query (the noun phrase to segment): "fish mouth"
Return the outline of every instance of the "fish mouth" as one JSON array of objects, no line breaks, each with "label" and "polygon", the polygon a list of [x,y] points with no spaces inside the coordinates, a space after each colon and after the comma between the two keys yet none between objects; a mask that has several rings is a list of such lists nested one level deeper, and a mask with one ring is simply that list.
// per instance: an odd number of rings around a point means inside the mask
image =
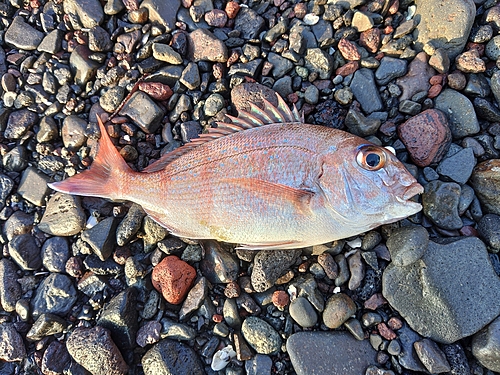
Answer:
[{"label": "fish mouth", "polygon": [[409,186],[403,193],[401,197],[399,196],[396,197],[399,202],[412,205],[416,205],[420,206],[420,204],[411,200],[411,198],[424,192],[424,187],[417,182],[415,182]]}]

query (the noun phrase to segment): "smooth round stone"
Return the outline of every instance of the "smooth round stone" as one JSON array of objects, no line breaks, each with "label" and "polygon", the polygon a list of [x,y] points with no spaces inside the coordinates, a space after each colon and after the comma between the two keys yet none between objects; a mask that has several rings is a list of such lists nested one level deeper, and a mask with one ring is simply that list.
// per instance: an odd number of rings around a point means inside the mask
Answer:
[{"label": "smooth round stone", "polygon": [[450,182],[443,182],[439,180],[435,180],[428,183],[424,188],[424,192],[422,198],[423,212],[434,224],[444,229],[451,230],[460,229],[463,225],[462,221],[458,213],[458,208],[461,192],[460,184]]},{"label": "smooth round stone", "polygon": [[164,339],[153,346],[142,358],[142,364],[145,375],[201,375],[205,374],[203,366],[194,350],[182,343],[168,339]]},{"label": "smooth round stone", "polygon": [[26,357],[26,351],[22,336],[17,332],[13,324],[9,323],[0,324],[0,360],[9,362],[18,361],[23,361]]},{"label": "smooth round stone", "polygon": [[262,319],[253,316],[249,316],[244,321],[241,328],[242,333],[245,339],[256,352],[260,354],[275,354],[280,351],[282,342],[281,338],[277,331],[270,325]]},{"label": "smooth round stone", "polygon": [[396,229],[387,240],[387,246],[391,255],[392,264],[403,267],[412,264],[422,257],[426,250],[429,242],[429,236],[427,230],[419,225],[415,227],[404,227]]},{"label": "smooth round stone", "polygon": [[323,312],[323,319],[324,323],[328,328],[335,329],[339,327],[356,312],[356,306],[350,297],[343,293],[339,293],[332,296],[327,300],[325,308]]},{"label": "smooth round stone", "polygon": [[474,356],[480,363],[491,371],[500,372],[500,319],[498,318],[472,337],[472,352]]},{"label": "smooth round stone", "polygon": [[500,251],[500,216],[493,214],[487,214],[483,216],[478,224],[477,229],[481,238],[485,241],[487,245],[494,249],[496,251]]},{"label": "smooth round stone", "polygon": [[32,300],[33,315],[35,318],[44,313],[51,313],[62,316],[66,315],[71,309],[77,298],[77,293],[70,278],[63,274],[51,273],[40,283]]},{"label": "smooth round stone", "polygon": [[314,308],[306,298],[302,297],[299,297],[292,301],[289,307],[289,311],[291,316],[301,327],[306,328],[313,327],[317,322],[318,316]]},{"label": "smooth round stone", "polygon": [[[449,372],[451,368],[445,355],[438,346],[435,342],[429,339],[423,339],[414,343],[415,351],[418,357],[430,373],[435,374]],[[389,353],[393,355],[395,354]]]},{"label": "smooth round stone", "polygon": [[485,52],[488,58],[489,58],[494,61],[496,61],[500,56],[500,35],[496,35],[498,36],[493,37],[487,44],[485,48]]},{"label": "smooth round stone", "polygon": [[304,98],[307,103],[311,104],[315,104],[318,102],[319,98],[319,91],[317,87],[313,85],[310,85],[306,90],[304,94]]},{"label": "smooth round stone", "polygon": [[475,191],[478,198],[487,212],[500,215],[500,159],[492,159],[481,163],[476,166],[473,172],[470,180],[471,184]]},{"label": "smooth round stone", "polygon": [[2,288],[0,288],[0,303],[3,310],[7,312],[11,312],[16,310],[16,304],[21,297],[22,293],[21,287],[17,280],[18,278],[17,274],[18,268],[10,259],[6,258],[2,258],[0,261],[0,285],[2,285]]},{"label": "smooth round stone", "polygon": [[31,232],[33,225],[34,217],[22,211],[15,211],[7,220],[4,224],[3,229],[3,233],[10,242],[14,237],[22,234]]},{"label": "smooth round stone", "polygon": [[225,102],[223,97],[219,94],[215,93],[210,95],[205,102],[204,109],[205,115],[211,117],[216,115],[224,106]]},{"label": "smooth round stone", "polygon": [[445,89],[435,98],[435,108],[440,110],[448,115],[448,122],[453,138],[460,138],[478,133],[480,128],[472,103],[467,97],[452,89]]}]

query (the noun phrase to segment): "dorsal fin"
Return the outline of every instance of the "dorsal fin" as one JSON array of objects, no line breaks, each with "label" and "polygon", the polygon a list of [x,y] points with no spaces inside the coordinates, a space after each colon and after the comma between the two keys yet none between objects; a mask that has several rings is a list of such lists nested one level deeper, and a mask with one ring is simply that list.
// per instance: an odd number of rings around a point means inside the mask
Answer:
[{"label": "dorsal fin", "polygon": [[143,172],[151,173],[159,171],[165,168],[165,166],[180,156],[192,150],[202,144],[230,134],[261,126],[279,123],[304,123],[304,119],[295,106],[291,110],[280,95],[276,94],[278,102],[278,106],[275,106],[263,97],[264,110],[253,103],[249,103],[250,109],[248,112],[240,110],[237,117],[226,115],[233,123],[217,122],[218,128],[209,128],[207,133],[200,134],[199,138],[195,138],[188,143],[164,155],[159,159],[144,169]]}]

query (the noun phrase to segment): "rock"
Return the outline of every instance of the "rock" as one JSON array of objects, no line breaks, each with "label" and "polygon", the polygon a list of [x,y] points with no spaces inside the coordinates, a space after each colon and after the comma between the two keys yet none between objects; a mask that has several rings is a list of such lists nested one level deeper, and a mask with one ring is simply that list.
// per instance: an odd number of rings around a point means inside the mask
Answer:
[{"label": "rock", "polygon": [[31,302],[32,306],[32,313],[35,318],[44,313],[50,313],[62,316],[66,315],[71,309],[77,298],[77,294],[74,286],[71,280],[68,276],[61,274],[51,273],[41,282],[37,289],[34,297]]},{"label": "rock", "polygon": [[397,79],[396,84],[402,88],[402,94],[399,101],[411,99],[416,93],[429,91],[430,86],[429,79],[436,74],[433,68],[428,65],[428,55],[424,52],[420,52],[408,66],[408,73],[404,76]]},{"label": "rock", "polygon": [[179,320],[183,320],[190,316],[193,312],[199,309],[207,297],[208,295],[208,283],[206,277],[201,277],[189,292],[179,312]]},{"label": "rock", "polygon": [[419,359],[416,352],[414,345],[417,341],[421,340],[422,338],[419,334],[413,331],[405,322],[398,331],[398,340],[400,343],[400,353],[398,357],[399,361],[398,361],[401,365],[403,367],[410,370],[420,372],[425,372],[426,368]]},{"label": "rock", "polygon": [[373,350],[368,340],[357,341],[349,332],[299,332],[290,336],[286,345],[294,369],[297,375],[316,375],[325,374],[325,369],[332,375],[355,375],[364,374],[367,367],[372,364],[376,364],[376,351]]},{"label": "rock", "polygon": [[25,271],[32,270],[36,270],[41,267],[42,263],[41,254],[40,249],[36,242],[34,237],[30,234],[26,233],[15,237],[9,242],[8,247],[9,253],[13,260],[18,264],[21,269]]},{"label": "rock", "polygon": [[485,49],[485,53],[488,58],[494,61],[496,61],[500,56],[500,36],[496,35],[498,36],[493,37],[486,45]]},{"label": "rock", "polygon": [[[95,77],[97,69],[101,66],[95,61],[89,58],[92,54],[92,50],[91,52],[86,45],[78,45],[71,53],[69,62],[72,69],[76,72],[75,77],[75,83],[81,86],[84,86]],[[91,0],[96,1],[98,0]]]},{"label": "rock", "polygon": [[[424,336],[441,343],[451,343],[475,333],[496,317],[500,311],[500,307],[486,301],[494,301],[498,298],[500,282],[490,263],[484,244],[478,238],[468,237],[442,245],[430,241],[428,249],[420,260],[406,267],[399,267],[392,263],[385,270],[383,276],[383,295],[396,310],[404,317],[411,327]],[[470,280],[470,275],[475,275],[474,279]],[[468,257],[462,256],[465,250]]]},{"label": "rock", "polygon": [[219,243],[215,241],[202,241],[201,243],[204,253],[203,259],[200,264],[200,268],[203,274],[213,284],[226,283],[237,280],[239,268],[239,264],[232,254],[222,249]]},{"label": "rock", "polygon": [[17,270],[18,270],[17,266],[10,260],[6,258],[2,258],[0,261],[0,285],[3,285],[0,289],[0,304],[4,311],[9,312],[15,311],[17,301],[21,298],[22,294],[21,286],[18,282]]},{"label": "rock", "polygon": [[87,139],[86,134],[87,121],[75,115],[70,115],[64,119],[62,128],[61,132],[63,141],[65,147],[74,151],[78,150],[82,146],[84,145]]},{"label": "rock", "polygon": [[300,326],[304,328],[308,328],[313,327],[317,323],[318,317],[316,312],[313,307],[307,299],[303,297],[298,297],[291,303],[289,309],[290,315]]},{"label": "rock", "polygon": [[27,339],[31,341],[39,341],[45,337],[61,333],[66,329],[67,325],[66,321],[56,315],[52,314],[41,314],[36,320],[29,331],[26,335]]},{"label": "rock", "polygon": [[97,0],[66,0],[64,3],[64,12],[69,15],[69,19],[70,19],[73,27],[78,30],[82,28],[91,28],[102,23],[104,19],[103,9],[101,3]]},{"label": "rock", "polygon": [[462,228],[463,224],[458,212],[458,208],[461,191],[460,185],[452,182],[444,182],[437,180],[430,182],[424,186],[424,191],[422,198],[423,212],[433,223],[441,228],[449,230],[453,230]]},{"label": "rock", "polygon": [[10,113],[5,130],[4,137],[8,139],[19,139],[38,122],[38,115],[35,113],[26,109],[22,109],[17,111]]},{"label": "rock", "polygon": [[80,204],[80,199],[79,197],[61,193],[55,193],[49,200],[44,214],[38,226],[38,228],[44,232],[54,236],[71,236],[77,234],[84,228],[86,221],[86,216]]},{"label": "rock", "polygon": [[140,328],[137,333],[137,337],[136,341],[139,346],[143,348],[148,345],[157,343],[160,339],[160,331],[162,326],[160,322],[154,321],[149,321]]},{"label": "rock", "polygon": [[474,154],[472,148],[465,148],[460,151],[448,157],[446,157],[441,161],[436,170],[441,176],[448,180],[454,181],[460,184],[463,184],[467,182],[471,175],[475,165],[475,161]]},{"label": "rock", "polygon": [[385,85],[387,84],[396,78],[403,76],[407,73],[407,64],[406,60],[404,60],[386,56],[381,59],[380,64],[378,68],[375,73],[375,77],[379,85]]},{"label": "rock", "polygon": [[197,29],[188,35],[189,45],[189,49],[188,53],[190,60],[195,62],[202,61],[220,62],[225,63],[228,58],[228,53],[226,45],[209,31],[205,29]]},{"label": "rock", "polygon": [[329,79],[332,73],[334,66],[334,62],[332,57],[328,54],[319,48],[308,48],[305,57],[305,67],[311,72],[317,72],[320,79]]},{"label": "rock", "polygon": [[32,215],[27,214],[20,210],[13,213],[7,220],[4,224],[3,229],[3,233],[8,241],[12,240],[16,236],[26,233],[30,233],[33,227],[33,223],[34,219]]},{"label": "rock", "polygon": [[51,117],[46,116],[41,119],[39,127],[39,131],[37,132],[36,137],[38,142],[49,142],[55,139],[58,135],[58,128],[55,120]]},{"label": "rock", "polygon": [[216,116],[219,111],[223,109],[225,105],[225,101],[222,95],[218,94],[219,93],[215,93],[213,94],[212,94],[206,99],[204,107],[204,111],[206,116],[211,117]]},{"label": "rock", "polygon": [[200,74],[199,71],[198,66],[196,63],[190,62],[183,71],[181,76],[180,78],[180,82],[185,85],[188,89],[193,90],[194,90],[200,86],[201,82]]},{"label": "rock", "polygon": [[426,229],[417,225],[416,227],[401,227],[392,232],[390,236],[387,240],[387,246],[391,255],[391,260],[394,265],[404,267],[412,264],[418,261],[423,255],[427,249],[429,241],[429,235]]},{"label": "rock", "polygon": [[34,50],[39,46],[42,41],[44,34],[25,22],[23,17],[19,16],[15,16],[12,22],[5,33],[4,39],[6,43],[11,45],[15,47],[15,48],[27,50],[29,51]]},{"label": "rock", "polygon": [[49,344],[43,355],[41,369],[43,374],[62,374],[66,369],[70,367],[71,360],[71,356],[68,352],[65,344],[58,341],[54,341]]},{"label": "rock", "polygon": [[96,52],[104,52],[112,50],[113,46],[113,42],[112,42],[109,34],[106,30],[99,26],[94,26],[89,30],[88,34],[89,40],[88,45],[90,50]]},{"label": "rock", "polygon": [[243,7],[239,11],[236,17],[234,26],[235,30],[240,31],[240,37],[248,40],[257,38],[260,33],[265,27],[265,22],[263,18],[259,15],[252,8]]},{"label": "rock", "polygon": [[37,206],[43,206],[45,203],[45,198],[48,194],[49,190],[47,184],[49,180],[48,176],[40,172],[33,167],[29,167],[25,169],[22,175],[20,184],[17,191],[23,198]]},{"label": "rock", "polygon": [[122,115],[130,117],[141,129],[143,131],[148,134],[154,133],[159,127],[164,116],[164,111],[145,93],[141,91],[137,91],[129,99],[119,113]]},{"label": "rock", "polygon": [[349,131],[350,132],[361,137],[366,137],[371,135],[375,135],[379,128],[380,128],[381,122],[379,119],[365,117],[362,112],[352,107],[349,110],[345,119],[345,124]]},{"label": "rock", "polygon": [[354,73],[354,76],[350,85],[351,90],[355,97],[359,102],[364,111],[369,114],[373,112],[380,111],[384,109],[375,81],[374,75],[371,69],[362,68]]},{"label": "rock", "polygon": [[140,205],[132,204],[129,210],[121,222],[118,224],[116,232],[116,239],[118,246],[123,246],[128,243],[139,230],[141,227],[143,219],[146,215],[146,214]]},{"label": "rock", "polygon": [[273,286],[276,281],[282,274],[286,270],[293,264],[301,254],[301,250],[268,250],[266,251],[259,251],[254,258],[254,265],[251,276],[252,285],[256,292],[264,292]]},{"label": "rock", "polygon": [[63,32],[56,29],[47,34],[42,41],[38,46],[38,51],[45,52],[52,54],[56,54],[61,50],[62,46]]},{"label": "rock", "polygon": [[278,104],[276,94],[273,90],[265,86],[258,83],[244,83],[234,87],[231,91],[231,100],[237,111],[244,111],[248,112],[250,109],[249,103],[252,103],[256,105],[260,108],[264,108],[264,104],[263,99],[268,101],[275,106],[279,105]]},{"label": "rock", "polygon": [[436,109],[429,109],[411,118],[404,123],[397,127],[398,135],[406,147],[412,159],[417,166],[424,167],[439,162],[444,156],[448,150],[451,140],[451,132],[448,125],[448,121],[444,113]]},{"label": "rock", "polygon": [[417,38],[415,44],[416,49],[421,51],[426,44],[430,44],[435,48],[444,48],[448,53],[450,59],[454,59],[464,48],[471,30],[476,12],[476,8],[473,0],[454,0],[444,3],[444,0],[436,1],[420,0],[416,2],[417,7],[416,12],[414,17],[420,21],[416,29],[416,34]]},{"label": "rock", "polygon": [[23,340],[21,336],[16,330],[13,324],[9,323],[2,323],[0,326],[0,360],[9,362],[20,361],[24,360],[26,357],[26,349]]},{"label": "rock", "polygon": [[441,93],[435,100],[435,108],[440,110],[448,115],[450,128],[453,138],[461,138],[478,133],[480,129],[478,121],[472,104],[468,98],[453,89],[444,89]]},{"label": "rock", "polygon": [[271,358],[267,355],[257,354],[252,359],[245,361],[245,370],[247,375],[264,375],[271,374],[272,368],[273,363]]},{"label": "rock", "polygon": [[114,248],[115,240],[115,232],[117,224],[115,217],[108,217],[95,225],[91,228],[84,231],[81,236],[82,240],[89,244],[96,255],[103,261],[110,257]]},{"label": "rock", "polygon": [[168,338],[174,340],[182,340],[186,341],[193,340],[196,336],[197,331],[190,327],[184,324],[178,323],[168,319],[164,318],[161,321],[162,326],[161,335],[162,338]]},{"label": "rock", "polygon": [[257,317],[249,316],[243,322],[241,329],[241,331],[245,339],[256,352],[260,354],[276,354],[280,351],[282,342],[281,338],[277,331],[273,327],[263,320]]},{"label": "rock", "polygon": [[323,312],[323,322],[328,328],[335,329],[339,327],[356,312],[356,306],[350,297],[343,293],[339,293],[333,295],[327,300],[325,308]]},{"label": "rock", "polygon": [[124,88],[120,86],[115,86],[103,93],[99,99],[99,103],[103,110],[110,113],[114,112],[119,106],[122,102],[124,98],[126,93]]},{"label": "rock", "polygon": [[481,58],[477,49],[471,49],[471,50],[464,52],[457,56],[455,61],[457,69],[465,73],[478,73],[486,71],[486,64]]},{"label": "rock", "polygon": [[497,318],[487,326],[473,336],[472,343],[472,352],[475,358],[485,367],[492,371],[499,372],[500,370],[500,318]]},{"label": "rock", "polygon": [[161,43],[153,43],[152,45],[153,57],[160,61],[164,61],[170,64],[174,65],[178,65],[182,64],[183,60],[180,54],[174,50],[171,46]]},{"label": "rock", "polygon": [[363,32],[368,30],[372,28],[374,24],[374,21],[369,12],[358,11],[354,13],[352,20],[352,27],[354,27],[359,32]]},{"label": "rock", "polygon": [[203,366],[196,353],[188,346],[180,342],[164,339],[153,346],[142,358],[142,364],[145,375],[204,375],[205,373]]},{"label": "rock", "polygon": [[166,1],[158,0],[144,0],[141,4],[141,8],[145,8],[148,9],[149,17],[149,21],[153,22],[157,22],[166,28],[165,32],[168,33],[175,29],[176,15],[178,10],[180,6],[180,0],[170,0]]},{"label": "rock", "polygon": [[434,341],[427,339],[422,339],[422,340],[415,342],[414,345],[417,354],[420,360],[425,366],[430,373],[435,374],[446,372],[448,373],[451,369],[449,364],[444,353],[440,349]]},{"label": "rock", "polygon": [[196,276],[196,272],[194,268],[185,262],[179,259],[177,256],[172,255],[166,257],[153,269],[152,276],[152,282],[154,287],[162,294],[166,301],[172,304],[180,304],[184,299],[189,291]]},{"label": "rock", "polygon": [[100,326],[96,326],[92,328],[76,328],[67,339],[66,344],[68,351],[73,359],[84,367],[88,371],[94,375],[124,375],[128,373],[128,367],[119,350],[113,341],[110,332],[106,329]]},{"label": "rock", "polygon": [[500,159],[491,159],[478,164],[475,168],[471,176],[470,182],[476,193],[481,203],[487,212],[500,215]]},{"label": "rock", "polygon": [[491,247],[495,252],[500,250],[500,216],[493,214],[487,214],[482,217],[477,226],[478,233],[482,239],[486,242],[487,246]]}]

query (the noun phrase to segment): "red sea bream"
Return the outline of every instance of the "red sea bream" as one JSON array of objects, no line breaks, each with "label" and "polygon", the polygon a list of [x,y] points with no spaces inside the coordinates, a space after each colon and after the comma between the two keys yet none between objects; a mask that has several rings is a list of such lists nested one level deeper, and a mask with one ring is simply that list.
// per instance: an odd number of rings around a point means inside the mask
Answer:
[{"label": "red sea bream", "polygon": [[396,221],[421,211],[421,205],[409,199],[424,190],[390,150],[343,131],[316,125],[305,124],[296,110],[291,111],[279,96],[277,108],[265,100],[263,110],[252,104],[250,112],[241,112],[237,118],[229,116],[233,123],[219,123],[217,127],[182,147],[167,154],[141,172],[135,172],[126,163],[113,145],[100,119],[99,123],[101,134],[98,153],[90,169],[63,181],[49,184],[55,190],[71,194],[100,197],[116,200],[127,200],[140,204],[150,216],[174,235],[194,239],[211,239],[238,244],[241,248],[258,249],[286,249],[306,247],[356,235],[384,224]]}]

